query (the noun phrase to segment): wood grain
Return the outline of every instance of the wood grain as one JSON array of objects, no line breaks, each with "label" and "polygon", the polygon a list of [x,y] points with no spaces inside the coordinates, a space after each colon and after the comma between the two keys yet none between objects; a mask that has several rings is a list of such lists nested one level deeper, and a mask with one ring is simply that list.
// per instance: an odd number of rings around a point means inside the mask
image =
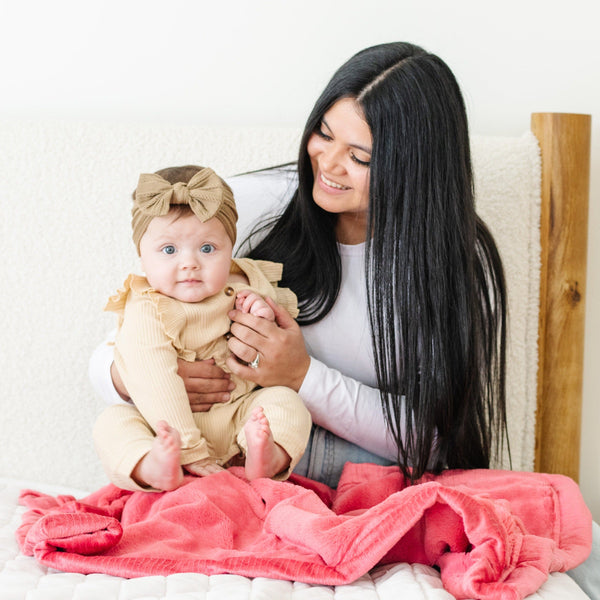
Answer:
[{"label": "wood grain", "polygon": [[539,322],[539,356],[537,402],[535,471],[564,474],[578,481],[579,472],[586,278],[591,126],[591,115],[557,113],[533,113],[530,126],[540,144],[542,158],[541,257],[540,315]]}]

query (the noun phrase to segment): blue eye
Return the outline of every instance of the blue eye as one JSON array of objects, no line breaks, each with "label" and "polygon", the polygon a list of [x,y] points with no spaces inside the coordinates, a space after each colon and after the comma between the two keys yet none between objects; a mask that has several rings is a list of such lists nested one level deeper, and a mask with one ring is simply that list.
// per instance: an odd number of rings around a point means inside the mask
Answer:
[{"label": "blue eye", "polygon": [[171,245],[166,245],[168,246],[164,246],[161,250],[164,254],[169,255],[175,254],[176,250],[175,246]]},{"label": "blue eye", "polygon": [[201,247],[200,251],[207,254],[212,253],[215,249],[213,245],[208,243],[206,243]]}]

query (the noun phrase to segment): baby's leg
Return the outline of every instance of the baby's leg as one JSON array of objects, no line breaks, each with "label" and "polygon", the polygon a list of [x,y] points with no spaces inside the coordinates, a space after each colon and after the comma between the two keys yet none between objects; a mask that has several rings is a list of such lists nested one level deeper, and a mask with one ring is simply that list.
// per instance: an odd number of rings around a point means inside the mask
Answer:
[{"label": "baby's leg", "polygon": [[287,452],[278,444],[274,441],[269,422],[261,406],[255,406],[248,420],[244,426],[244,432],[246,437],[247,449],[245,468],[246,478],[251,480],[263,477],[272,478],[286,469],[290,466],[291,459]]},{"label": "baby's leg", "polygon": [[178,431],[170,426],[164,421],[158,421],[156,428],[156,435],[151,449],[136,465],[132,473],[132,479],[141,486],[166,491],[173,490],[181,486],[183,482],[183,471],[180,465],[181,442]]}]

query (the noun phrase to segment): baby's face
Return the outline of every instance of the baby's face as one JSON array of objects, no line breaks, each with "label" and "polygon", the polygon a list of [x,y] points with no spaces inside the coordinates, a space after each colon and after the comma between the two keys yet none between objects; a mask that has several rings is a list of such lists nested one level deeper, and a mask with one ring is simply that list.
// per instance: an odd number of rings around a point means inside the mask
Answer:
[{"label": "baby's face", "polygon": [[198,302],[219,292],[226,284],[229,274],[232,255],[232,243],[222,223],[214,217],[203,223],[192,213],[177,217],[170,213],[164,216],[154,218],[150,223],[140,242],[140,252],[142,267],[151,286],[160,293],[185,302]]}]

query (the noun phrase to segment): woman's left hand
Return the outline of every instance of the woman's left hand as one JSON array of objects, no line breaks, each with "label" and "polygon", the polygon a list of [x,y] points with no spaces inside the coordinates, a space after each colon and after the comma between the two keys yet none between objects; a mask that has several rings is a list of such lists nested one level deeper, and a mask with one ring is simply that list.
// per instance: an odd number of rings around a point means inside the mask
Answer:
[{"label": "woman's left hand", "polygon": [[[231,371],[240,377],[254,382],[263,387],[281,385],[299,391],[310,364],[310,358],[306,349],[300,327],[287,311],[269,298],[265,298],[275,313],[275,322],[236,310],[230,311],[229,316],[233,322],[230,330],[232,335],[227,343],[232,354],[227,360],[227,365]],[[249,366],[258,356],[258,364],[256,368]]]}]

